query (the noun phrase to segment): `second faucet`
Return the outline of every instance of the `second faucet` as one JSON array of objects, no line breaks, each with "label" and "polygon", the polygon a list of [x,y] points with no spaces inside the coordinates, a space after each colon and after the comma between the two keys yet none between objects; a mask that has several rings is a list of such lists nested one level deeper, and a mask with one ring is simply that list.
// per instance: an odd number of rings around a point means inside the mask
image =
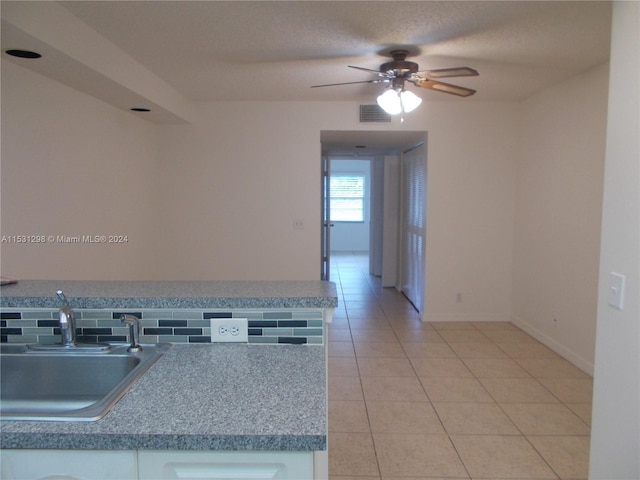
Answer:
[{"label": "second faucet", "polygon": [[143,350],[142,346],[139,343],[139,319],[133,315],[123,314],[120,318],[122,323],[128,324],[129,328],[130,336],[130,345],[127,349],[128,352],[138,352]]}]

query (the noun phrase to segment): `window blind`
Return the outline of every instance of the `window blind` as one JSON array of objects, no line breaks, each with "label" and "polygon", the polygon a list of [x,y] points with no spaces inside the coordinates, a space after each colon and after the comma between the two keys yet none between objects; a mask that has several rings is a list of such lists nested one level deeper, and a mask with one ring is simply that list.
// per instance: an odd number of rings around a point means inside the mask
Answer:
[{"label": "window blind", "polygon": [[342,222],[364,222],[365,175],[353,174],[338,174],[330,176],[330,211],[331,221]]}]

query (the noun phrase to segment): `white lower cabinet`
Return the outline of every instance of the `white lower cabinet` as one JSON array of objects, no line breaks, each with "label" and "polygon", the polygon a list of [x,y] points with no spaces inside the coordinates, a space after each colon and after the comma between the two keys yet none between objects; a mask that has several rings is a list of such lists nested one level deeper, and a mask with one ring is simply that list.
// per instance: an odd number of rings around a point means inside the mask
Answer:
[{"label": "white lower cabinet", "polygon": [[63,450],[0,450],[1,467],[0,476],[3,480],[136,480],[138,476],[136,456],[136,451],[93,451]]},{"label": "white lower cabinet", "polygon": [[236,480],[312,480],[314,476],[313,469],[313,452],[227,452],[163,451],[138,451],[139,480],[226,480],[231,479]]},{"label": "white lower cabinet", "polygon": [[2,480],[223,480],[314,480],[314,452],[266,452],[154,451],[89,451],[67,450],[0,450]]}]

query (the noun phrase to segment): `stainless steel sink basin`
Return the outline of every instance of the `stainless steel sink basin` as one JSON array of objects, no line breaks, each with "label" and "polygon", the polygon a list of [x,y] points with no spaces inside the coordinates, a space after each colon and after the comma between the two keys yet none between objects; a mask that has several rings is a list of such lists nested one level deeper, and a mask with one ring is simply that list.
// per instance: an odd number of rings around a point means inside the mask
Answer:
[{"label": "stainless steel sink basin", "polygon": [[19,347],[11,345],[3,346],[0,356],[1,375],[0,402],[0,412],[3,419],[14,420],[89,421],[103,417],[145,371],[169,348],[170,344],[143,345],[143,351],[129,354],[126,345],[114,346],[108,351],[85,351],[81,348],[77,349],[49,351],[31,350],[23,346]]}]

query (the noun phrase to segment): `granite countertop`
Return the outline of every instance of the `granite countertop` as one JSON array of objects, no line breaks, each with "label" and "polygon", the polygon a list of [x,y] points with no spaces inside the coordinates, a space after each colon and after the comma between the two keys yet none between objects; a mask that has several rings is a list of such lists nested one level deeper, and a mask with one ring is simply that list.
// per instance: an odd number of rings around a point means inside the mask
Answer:
[{"label": "granite countertop", "polygon": [[2,286],[0,290],[0,307],[23,308],[57,308],[61,305],[55,294],[56,290],[63,290],[74,308],[231,308],[335,308],[337,304],[337,291],[334,283],[325,281],[84,281],[54,280],[25,280],[14,284]]},{"label": "granite countertop", "polygon": [[162,450],[270,450],[303,451],[326,450],[326,389],[325,352],[323,346],[306,346],[230,345],[218,344],[200,345],[174,344],[132,387],[104,418],[94,422],[1,421],[0,437],[3,449],[101,449],[124,450],[139,449]]}]

